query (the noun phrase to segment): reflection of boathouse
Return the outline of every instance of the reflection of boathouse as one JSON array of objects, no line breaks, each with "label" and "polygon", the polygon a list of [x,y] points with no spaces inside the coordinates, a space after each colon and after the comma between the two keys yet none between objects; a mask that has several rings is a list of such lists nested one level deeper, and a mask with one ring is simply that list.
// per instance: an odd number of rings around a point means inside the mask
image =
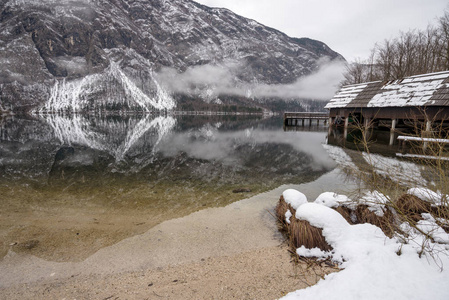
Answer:
[{"label": "reflection of boathouse", "polygon": [[431,130],[432,122],[441,122],[449,119],[449,71],[419,75],[388,82],[379,81],[343,86],[325,107],[330,110],[329,119],[330,125],[341,124],[345,129],[352,124],[368,127],[377,127],[381,126],[388,127],[393,131],[398,127],[412,124],[420,126],[427,131]]}]

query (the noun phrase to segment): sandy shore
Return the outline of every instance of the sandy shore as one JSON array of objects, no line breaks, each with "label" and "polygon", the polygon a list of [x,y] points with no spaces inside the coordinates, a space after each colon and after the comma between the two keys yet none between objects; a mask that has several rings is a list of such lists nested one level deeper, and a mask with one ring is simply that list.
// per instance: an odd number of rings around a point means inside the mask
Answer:
[{"label": "sandy shore", "polygon": [[330,270],[312,270],[303,265],[296,266],[290,262],[290,256],[286,248],[281,246],[263,248],[230,256],[210,257],[196,262],[145,270],[105,275],[74,276],[70,278],[27,284],[16,285],[0,289],[1,294],[3,299],[277,299],[289,292],[312,285],[319,279],[318,274]]},{"label": "sandy shore", "polygon": [[283,190],[290,188],[296,188],[302,190],[311,198],[326,190],[338,190],[342,183],[335,180],[336,172],[331,172],[312,183],[296,186],[282,186],[274,190],[232,204],[225,207],[205,209],[185,217],[164,222],[144,233],[127,239],[98,251],[82,262],[55,262],[44,260],[28,254],[9,252],[0,263],[0,296],[5,299],[181,299],[276,299],[289,292],[315,283],[318,277],[314,274],[316,270],[306,270],[305,266],[296,266],[290,262],[290,256],[277,229],[275,220],[270,214]]}]

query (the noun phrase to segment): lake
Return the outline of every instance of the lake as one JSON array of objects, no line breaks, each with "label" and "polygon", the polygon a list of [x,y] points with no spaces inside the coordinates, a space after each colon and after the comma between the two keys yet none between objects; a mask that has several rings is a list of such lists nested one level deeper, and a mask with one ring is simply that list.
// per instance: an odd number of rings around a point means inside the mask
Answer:
[{"label": "lake", "polygon": [[204,116],[173,115],[113,116],[96,117],[84,115],[48,115],[22,118],[16,117],[2,120],[0,135],[0,225],[1,246],[0,253],[2,258],[10,249],[18,253],[26,253],[51,261],[81,261],[100,249],[124,239],[144,232],[166,220],[181,217],[205,208],[223,206],[282,185],[309,182],[334,169],[336,165],[323,147],[326,142],[327,131],[325,127],[306,127],[300,131],[286,132],[282,129],[282,118],[278,117],[208,115]]}]

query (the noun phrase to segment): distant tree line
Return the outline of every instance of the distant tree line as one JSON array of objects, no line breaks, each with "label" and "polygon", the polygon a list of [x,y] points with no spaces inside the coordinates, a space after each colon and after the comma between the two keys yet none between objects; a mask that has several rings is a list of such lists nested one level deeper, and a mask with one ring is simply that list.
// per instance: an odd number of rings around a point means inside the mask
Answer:
[{"label": "distant tree line", "polygon": [[420,74],[449,70],[449,11],[445,10],[444,16],[440,17],[436,26],[428,26],[426,30],[413,30],[406,32],[402,32],[399,37],[388,40],[374,46],[368,59],[364,60],[359,59],[348,65],[343,85],[381,80],[387,81]]}]

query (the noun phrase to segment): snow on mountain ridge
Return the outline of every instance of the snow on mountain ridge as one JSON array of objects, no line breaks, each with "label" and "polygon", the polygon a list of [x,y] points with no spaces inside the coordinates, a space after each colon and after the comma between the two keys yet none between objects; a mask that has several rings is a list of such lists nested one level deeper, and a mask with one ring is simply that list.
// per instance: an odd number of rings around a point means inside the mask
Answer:
[{"label": "snow on mountain ridge", "polygon": [[[51,97],[51,92],[57,80],[65,79],[67,84],[71,81],[107,72],[113,62],[129,81],[122,81],[122,92],[140,107],[145,107],[140,99],[146,98],[138,90],[151,99],[143,102],[152,104],[152,109],[169,109],[174,107],[167,98],[163,101],[153,95],[161,95],[151,75],[158,72],[162,67],[170,67],[182,72],[199,65],[218,65],[227,60],[237,60],[243,67],[235,76],[242,82],[260,82],[266,84],[286,84],[317,70],[319,60],[323,58],[342,60],[341,56],[320,42],[311,40],[294,39],[274,29],[266,27],[254,21],[237,15],[226,9],[210,8],[189,0],[164,1],[160,0],[123,0],[109,1],[103,0],[65,1],[45,0],[6,0],[0,7],[0,46],[7,49],[0,56],[0,80],[0,104],[7,107],[42,107]],[[40,94],[30,98],[24,91],[26,85],[39,85]],[[136,93],[126,93],[126,86],[137,85]],[[19,85],[12,74],[20,74],[23,78]],[[27,56],[27,66],[19,66]],[[80,62],[85,62],[85,68],[78,68]],[[28,60],[39,63],[30,67]],[[315,51],[322,44],[325,50]]]},{"label": "snow on mountain ridge", "polygon": [[[129,78],[124,73],[113,61],[110,66],[103,74],[94,74],[78,79],[72,80],[68,82],[64,79],[60,81],[56,81],[50,92],[50,98],[46,101],[44,105],[35,110],[36,113],[53,112],[80,112],[84,110],[95,109],[100,106],[104,107],[110,105],[124,105],[128,108],[135,109],[137,107],[144,111],[149,112],[153,108],[160,110],[166,109],[171,110],[175,105],[174,101],[168,93],[162,89],[162,88],[155,79],[154,81],[156,93],[152,98],[147,95]],[[111,89],[110,82],[112,81],[118,82],[119,86],[123,88],[123,93],[113,93],[112,97],[108,97],[101,101],[97,100],[94,104],[89,102],[89,98],[105,89]],[[150,77],[154,80],[154,75]]]}]

